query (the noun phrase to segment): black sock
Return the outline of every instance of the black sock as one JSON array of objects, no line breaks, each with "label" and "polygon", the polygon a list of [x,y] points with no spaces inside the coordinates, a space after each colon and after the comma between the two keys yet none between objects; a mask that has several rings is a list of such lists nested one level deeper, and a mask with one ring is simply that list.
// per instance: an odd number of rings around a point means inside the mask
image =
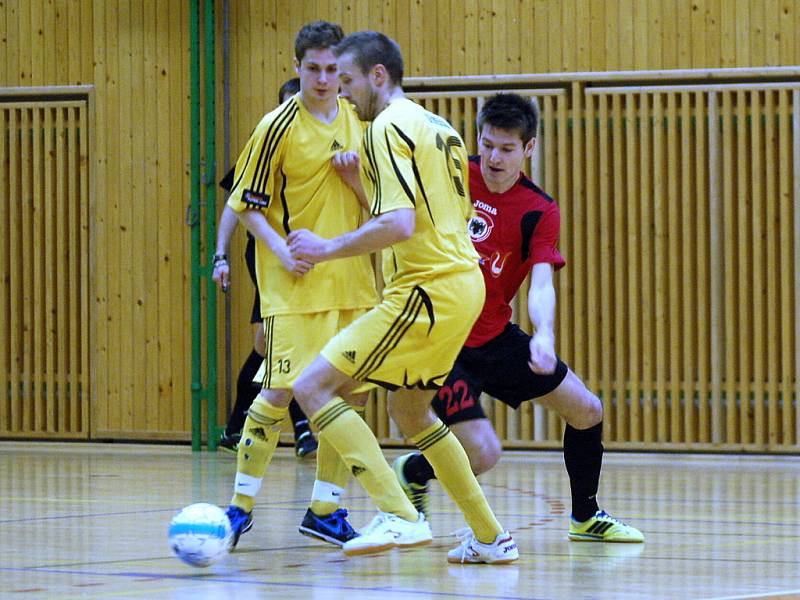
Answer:
[{"label": "black sock", "polygon": [[248,409],[259,392],[261,386],[253,381],[264,359],[265,358],[253,350],[247,358],[241,368],[237,380],[237,394],[235,403],[226,427],[225,433],[230,436],[237,434],[242,430],[247,414]]},{"label": "black sock", "polygon": [[403,474],[407,482],[415,483],[421,485],[426,485],[429,480],[436,478],[433,468],[424,455],[415,452],[405,463],[403,467]]},{"label": "black sock", "polygon": [[564,459],[570,482],[572,501],[572,515],[574,519],[581,522],[589,519],[599,510],[596,497],[598,491],[603,452],[602,437],[602,422],[586,430],[578,430],[567,424],[564,435]]},{"label": "black sock", "polygon": [[289,411],[293,425],[295,440],[299,439],[305,432],[310,432],[310,428],[308,418],[299,405],[293,398],[289,405]]}]

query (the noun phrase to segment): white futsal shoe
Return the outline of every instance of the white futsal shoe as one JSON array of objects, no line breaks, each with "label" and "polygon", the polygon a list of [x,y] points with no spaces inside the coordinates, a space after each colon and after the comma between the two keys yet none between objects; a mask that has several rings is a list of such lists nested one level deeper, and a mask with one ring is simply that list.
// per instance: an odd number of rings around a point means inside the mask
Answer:
[{"label": "white futsal shoe", "polygon": [[461,538],[461,544],[449,552],[447,559],[449,563],[472,564],[507,564],[518,560],[519,556],[517,546],[512,537],[507,531],[498,534],[492,544],[485,544],[478,541],[470,527],[455,532],[457,536]]},{"label": "white futsal shoe", "polygon": [[360,530],[360,535],[346,542],[342,547],[344,554],[350,556],[382,552],[397,547],[412,547],[430,544],[433,538],[430,526],[421,512],[416,522],[408,521],[392,513],[379,512],[368,526]]}]

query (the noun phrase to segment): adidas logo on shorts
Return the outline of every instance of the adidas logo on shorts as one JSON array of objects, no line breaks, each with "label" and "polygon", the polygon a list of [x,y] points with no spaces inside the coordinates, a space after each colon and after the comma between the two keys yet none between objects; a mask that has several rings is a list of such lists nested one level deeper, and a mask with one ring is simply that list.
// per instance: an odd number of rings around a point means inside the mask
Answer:
[{"label": "adidas logo on shorts", "polygon": [[343,146],[336,140],[334,140],[331,146],[331,151],[337,151],[343,149]]},{"label": "adidas logo on shorts", "polygon": [[352,364],[356,363],[355,362],[356,356],[356,352],[354,351],[346,351],[341,354]]}]

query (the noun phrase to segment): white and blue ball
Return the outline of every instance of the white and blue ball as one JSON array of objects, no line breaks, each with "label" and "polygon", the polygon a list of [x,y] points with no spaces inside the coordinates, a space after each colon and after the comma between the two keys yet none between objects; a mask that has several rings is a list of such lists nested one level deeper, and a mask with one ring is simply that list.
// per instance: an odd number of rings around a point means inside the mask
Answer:
[{"label": "white and blue ball", "polygon": [[185,507],[173,517],[169,529],[169,544],[176,556],[185,563],[195,567],[206,567],[219,561],[227,555],[230,549],[232,534],[229,519],[225,513],[220,507],[206,503],[197,503]]}]

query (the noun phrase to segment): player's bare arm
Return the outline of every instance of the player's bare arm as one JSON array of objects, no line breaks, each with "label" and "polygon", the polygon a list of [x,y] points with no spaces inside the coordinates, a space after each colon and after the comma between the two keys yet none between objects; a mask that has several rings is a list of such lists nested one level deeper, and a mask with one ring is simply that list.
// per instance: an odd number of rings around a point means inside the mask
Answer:
[{"label": "player's bare arm", "polygon": [[298,260],[305,260],[313,263],[365,254],[377,251],[409,238],[414,234],[416,218],[414,209],[402,208],[382,214],[372,219],[356,230],[331,239],[325,239],[307,230],[292,231],[287,239],[292,257]]},{"label": "player's bare arm", "polygon": [[332,158],[332,165],[340,177],[354,192],[363,208],[369,212],[370,208],[367,196],[360,176],[361,166],[359,154],[354,151],[349,151],[345,152],[339,152]]},{"label": "player's bare arm", "polygon": [[303,275],[313,268],[313,264],[307,260],[293,258],[285,240],[270,226],[264,214],[256,210],[245,210],[237,213],[240,221],[256,238],[266,244],[269,249],[277,255],[286,270],[298,276]]},{"label": "player's bare arm", "polygon": [[553,266],[548,263],[537,263],[532,267],[530,289],[528,295],[528,311],[534,330],[530,343],[530,357],[529,366],[534,373],[541,374],[550,374],[554,372],[557,364],[555,349],[554,324],[556,297],[553,282]]},{"label": "player's bare arm", "polygon": [[[221,214],[218,226],[215,256],[220,257],[227,256],[230,241],[238,223],[238,219],[234,210],[226,204]],[[230,269],[228,260],[214,260],[212,279],[223,292],[227,292],[230,285]]]}]

